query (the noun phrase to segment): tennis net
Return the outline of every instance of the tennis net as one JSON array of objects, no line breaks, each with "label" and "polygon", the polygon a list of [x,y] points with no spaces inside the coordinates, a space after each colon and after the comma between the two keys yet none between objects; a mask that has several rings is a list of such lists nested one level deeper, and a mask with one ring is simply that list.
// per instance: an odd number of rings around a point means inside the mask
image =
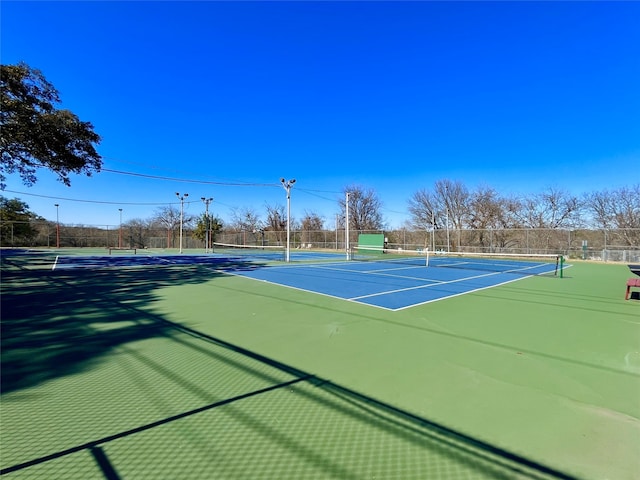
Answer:
[{"label": "tennis net", "polygon": [[272,261],[285,261],[285,246],[272,246],[240,245],[220,243],[213,242],[212,251],[216,256],[225,256],[237,258],[251,258]]},{"label": "tennis net", "polygon": [[396,263],[406,265],[421,266],[423,267],[427,265],[428,256],[426,250],[387,249],[378,247],[355,245],[350,247],[349,260],[358,261],[366,261],[392,263]]},{"label": "tennis net", "polygon": [[494,253],[452,252],[436,252],[425,249],[410,250],[398,249],[383,249],[372,247],[354,246],[351,250],[350,259],[357,261],[389,262],[415,266],[446,268],[454,268],[530,275],[557,274],[562,272],[563,264],[563,256],[555,254],[528,254]]}]

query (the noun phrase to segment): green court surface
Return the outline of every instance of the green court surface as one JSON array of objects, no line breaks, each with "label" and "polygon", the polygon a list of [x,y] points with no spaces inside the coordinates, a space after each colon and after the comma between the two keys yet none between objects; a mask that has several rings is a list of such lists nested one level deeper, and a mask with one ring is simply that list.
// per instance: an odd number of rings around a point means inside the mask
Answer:
[{"label": "green court surface", "polygon": [[0,408],[0,468],[7,479],[262,479],[412,479],[539,478],[640,479],[640,300],[624,300],[626,281],[631,275],[627,266],[573,262],[563,277],[535,277],[399,311],[389,311],[215,271],[202,265],[160,266],[149,268],[51,271],[54,254],[2,256],[2,394]]}]

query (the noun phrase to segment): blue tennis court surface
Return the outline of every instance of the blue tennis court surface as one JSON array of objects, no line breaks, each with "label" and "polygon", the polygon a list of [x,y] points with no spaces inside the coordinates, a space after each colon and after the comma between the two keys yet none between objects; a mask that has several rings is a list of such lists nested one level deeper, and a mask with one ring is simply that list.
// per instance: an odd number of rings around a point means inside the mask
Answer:
[{"label": "blue tennis court surface", "polygon": [[534,275],[553,274],[556,266],[546,263],[521,265],[518,269],[513,262],[501,271],[492,271],[470,264],[467,269],[462,265],[458,265],[454,268],[427,267],[423,265],[407,265],[391,262],[342,262],[307,265],[295,265],[273,266],[251,270],[227,270],[228,273],[369,305],[390,310],[399,310],[515,281]]},{"label": "blue tennis court surface", "polygon": [[467,259],[433,258],[427,267],[424,259],[419,258],[397,261],[374,260],[370,261],[345,261],[345,256],[333,253],[309,252],[291,252],[292,263],[275,262],[266,253],[264,258],[215,254],[156,255],[144,254],[117,256],[59,256],[52,269],[89,268],[113,268],[198,265],[222,273],[235,275],[390,310],[399,310],[519,280],[534,275],[553,275],[557,267],[553,262],[535,262],[503,259],[497,262],[483,259]]}]

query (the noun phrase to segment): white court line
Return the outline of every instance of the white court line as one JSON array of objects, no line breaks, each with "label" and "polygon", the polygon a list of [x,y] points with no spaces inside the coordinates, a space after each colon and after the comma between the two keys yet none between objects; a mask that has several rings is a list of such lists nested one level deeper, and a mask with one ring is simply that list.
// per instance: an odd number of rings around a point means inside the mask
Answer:
[{"label": "white court line", "polygon": [[[353,273],[359,275],[372,275],[383,276],[402,279],[407,279],[412,280],[434,282],[438,282],[441,280],[434,280],[422,277],[408,276],[404,275],[400,275],[389,273],[383,273],[386,272],[396,270],[401,270],[399,269],[387,269],[368,271],[353,270],[349,269],[333,268],[327,268],[321,265],[318,265],[319,269],[335,271],[349,273]],[[410,268],[417,268],[415,267],[404,267],[401,269]]]},{"label": "white court line", "polygon": [[521,276],[523,277],[516,278],[492,285],[489,285],[471,290],[455,293],[422,302],[408,305],[393,310],[398,311],[417,306],[423,305],[434,302],[467,294],[491,288],[522,280],[526,278],[530,278],[532,276]]},{"label": "white court line", "polygon": [[[501,283],[453,294],[448,295],[422,302],[408,305],[398,308],[391,308],[378,305],[361,302],[359,299],[377,296],[409,290],[423,288],[436,285],[436,283],[403,289],[381,292],[375,294],[349,298],[332,295],[316,291],[261,279],[246,276],[240,273],[218,269],[210,268],[215,272],[268,284],[274,285],[299,291],[319,295],[330,298],[349,302],[357,304],[389,311],[398,311],[429,303],[470,293],[521,280],[530,277],[524,276]],[[437,285],[458,282],[470,279],[472,277],[464,277],[466,278],[453,281],[439,281]],[[495,272],[484,276],[494,275],[501,272]]]},{"label": "white court line", "polygon": [[[466,291],[455,293],[418,303],[414,303],[397,308],[391,308],[359,301],[361,299],[412,290],[426,288],[439,285],[462,282],[468,280],[497,275],[510,272],[492,272],[476,276],[447,281],[437,280],[430,280],[422,278],[396,276],[394,277],[433,282],[429,284],[388,291],[362,296],[347,298],[349,297],[342,297],[299,287],[292,286],[268,280],[254,278],[242,274],[227,270],[214,268],[208,268],[212,271],[223,274],[242,278],[263,283],[291,289],[307,293],[310,293],[334,299],[351,302],[357,304],[389,311],[398,311],[422,305],[495,287],[521,280],[535,276],[535,274],[527,275],[523,275],[510,280]],[[328,264],[324,264],[280,265],[270,265],[265,268],[285,268],[308,267],[319,267],[323,269],[354,273],[369,273],[347,269],[333,268],[327,268]],[[337,262],[336,266],[343,263]]]},{"label": "white court line", "polygon": [[[469,268],[459,267],[460,265],[478,265],[478,262],[459,262],[436,265],[429,267],[425,265],[418,265],[390,268],[386,268],[371,270],[355,270],[344,268],[327,267],[327,265],[342,265],[342,262],[335,263],[295,265],[299,267],[307,266],[317,268],[324,268],[328,270],[334,270],[344,272],[352,272],[366,274],[377,274],[381,275],[394,276],[393,274],[380,273],[401,270],[405,270],[417,268],[447,268],[450,266],[464,270],[486,270],[484,269],[474,268],[471,266]],[[524,267],[518,267],[507,270],[496,271],[490,273],[518,273],[551,264],[546,263],[537,263]],[[408,277],[396,275],[399,278],[415,278],[423,281],[423,277]],[[354,262],[362,265],[367,262]],[[470,279],[475,277],[466,277]],[[542,272],[545,273],[552,273],[550,272]]]},{"label": "white court line", "polygon": [[[497,275],[504,272],[493,272],[486,274],[473,276],[454,280],[442,281],[433,280],[433,283],[412,287],[410,287],[371,294],[355,297],[349,298],[352,300],[358,300],[363,298],[367,298],[390,294],[413,290],[433,287],[434,286],[457,283],[475,279],[487,277]],[[527,278],[525,275],[523,278]]]},{"label": "white court line", "polygon": [[319,295],[338,300],[351,302],[355,304],[364,305],[391,311],[395,311],[395,309],[374,305],[369,305],[343,297],[328,294],[316,291],[275,282],[268,280],[260,279],[251,277],[238,273],[221,269],[210,268],[208,269],[214,272],[237,277],[253,281],[274,285],[299,291]]},{"label": "white court line", "polygon": [[[427,278],[402,275],[398,275],[391,273],[385,273],[399,270],[421,268],[429,268],[427,267],[409,266],[396,268],[380,269],[366,271],[336,268],[328,268],[321,264],[313,265],[321,269],[333,270],[343,272],[350,272],[359,274],[384,276],[429,282],[434,282],[439,284],[444,283],[450,283],[500,274],[509,274],[525,272],[524,271],[543,266],[548,264],[538,264],[526,267],[502,271],[498,271],[469,277],[469,276],[460,279],[448,281],[444,281],[436,279]],[[533,275],[531,274],[522,274],[526,278]],[[422,287],[409,287],[408,290]],[[472,268],[470,269],[460,269],[463,270],[477,270]],[[389,293],[393,293],[397,291],[395,290],[387,292]],[[430,267],[433,268],[444,268],[442,267]],[[543,272],[547,274],[552,272]],[[353,297],[357,298],[361,297]]]},{"label": "white court line", "polygon": [[394,271],[412,269],[423,269],[427,268],[425,264],[420,266],[408,266],[389,268],[380,269],[368,270],[363,271],[363,273],[376,273],[381,272]]},{"label": "white court line", "polygon": [[[452,294],[428,300],[422,302],[404,306],[396,309],[391,309],[394,311],[398,311],[430,303],[471,293],[511,283],[536,276],[536,274],[529,275],[523,275],[510,280],[491,285],[489,285],[471,290],[466,291]],[[570,267],[573,265],[565,265],[565,269]],[[454,283],[453,282],[442,282],[445,283]],[[457,281],[462,281],[466,279],[457,280]],[[494,272],[497,273],[503,273],[501,272]],[[465,279],[471,278],[470,276]],[[428,287],[429,285],[423,286]]]},{"label": "white court line", "polygon": [[[416,289],[425,288],[431,286],[457,282],[485,276],[495,275],[501,272],[494,272],[487,274],[474,277],[467,277],[452,281],[439,281],[433,280],[435,283],[402,289],[387,291],[363,296],[353,297],[343,297],[324,293],[313,290],[293,286],[267,280],[250,277],[231,271],[220,269],[210,268],[215,272],[260,282],[287,288],[299,291],[321,295],[326,297],[350,302],[358,304],[390,311],[396,311],[430,302],[468,293],[470,291],[466,291],[458,294],[450,295],[418,304],[413,304],[403,307],[394,309],[378,305],[364,303],[359,301],[359,299],[372,297]],[[492,285],[482,288],[490,288],[496,285]],[[340,270],[352,272],[351,270]],[[416,280],[425,280],[420,278]]]},{"label": "white court line", "polygon": [[[465,290],[464,292],[454,293],[442,297],[434,298],[418,303],[413,303],[400,308],[390,309],[395,312],[409,308],[415,307],[429,303],[435,302],[449,298],[458,297],[462,295],[466,295],[468,293],[478,292],[490,288],[497,287],[529,278],[535,276],[535,274],[530,275],[525,275],[491,285],[487,285],[483,287],[474,288],[473,290]],[[443,282],[439,282],[441,284],[461,282],[475,278],[481,278],[486,276],[495,275],[502,273],[509,273],[507,272],[495,272],[485,275],[477,275],[474,277],[469,277]],[[403,292],[402,288],[401,290],[392,291],[360,297],[355,297],[351,299],[356,301],[360,298],[373,297],[387,293]],[[428,288],[436,285],[435,283],[430,285],[424,285],[421,287],[413,287],[416,288]],[[571,267],[571,265],[565,265],[565,268]],[[408,288],[404,290],[412,290],[412,288]]]},{"label": "white court line", "polygon": [[[152,267],[160,265],[183,265],[163,256],[147,253],[146,252],[139,257],[147,256],[145,257],[159,260],[159,264],[142,264],[120,265],[110,265],[107,263],[96,263],[92,264],[86,263],[79,264],[75,263],[61,264],[60,267],[67,270],[84,269],[97,269],[101,270],[116,269],[120,269],[124,270],[131,269]],[[55,270],[58,265],[59,256],[56,256],[52,269]],[[185,264],[186,265],[197,265],[197,263]]]},{"label": "white court line", "polygon": [[[352,273],[358,275],[366,275],[368,274],[403,279],[413,280],[425,282],[442,282],[438,280],[421,277],[408,276],[383,273],[384,272],[403,269],[422,268],[427,268],[425,267],[405,267],[394,269],[386,269],[370,271],[365,271],[341,268],[332,267],[329,265],[342,265],[341,261],[336,263],[308,264],[274,265],[267,265],[263,268],[276,269],[280,269],[303,268],[308,267],[331,271],[346,273]],[[344,297],[336,297],[339,298],[346,298]]]},{"label": "white court line", "polygon": [[166,263],[170,265],[175,264],[177,264],[177,262],[172,261],[164,256],[156,255],[146,255],[150,258],[159,259],[161,263]]}]

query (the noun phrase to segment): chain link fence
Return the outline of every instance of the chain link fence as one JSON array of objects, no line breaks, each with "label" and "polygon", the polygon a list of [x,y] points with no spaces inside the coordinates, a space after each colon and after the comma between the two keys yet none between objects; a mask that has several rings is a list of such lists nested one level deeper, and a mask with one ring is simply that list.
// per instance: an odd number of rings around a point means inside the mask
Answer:
[{"label": "chain link fence", "polygon": [[[384,233],[387,248],[408,250],[428,248],[433,251],[464,251],[481,253],[564,254],[570,258],[610,262],[640,262],[640,229],[542,229],[523,228],[519,229],[463,229],[415,230],[403,229],[387,231],[350,231],[349,245],[356,245],[360,233]],[[180,247],[180,231],[146,226],[94,226],[59,224],[48,222],[1,222],[0,247],[55,248],[102,248],[175,249]],[[341,251],[346,249],[345,229],[328,230],[291,230],[290,243],[292,249],[323,249]],[[225,229],[213,238],[215,242],[243,245],[286,245],[287,232],[283,230],[237,230]],[[193,230],[183,229],[182,248],[192,250],[205,249],[205,239],[195,238]]]}]

